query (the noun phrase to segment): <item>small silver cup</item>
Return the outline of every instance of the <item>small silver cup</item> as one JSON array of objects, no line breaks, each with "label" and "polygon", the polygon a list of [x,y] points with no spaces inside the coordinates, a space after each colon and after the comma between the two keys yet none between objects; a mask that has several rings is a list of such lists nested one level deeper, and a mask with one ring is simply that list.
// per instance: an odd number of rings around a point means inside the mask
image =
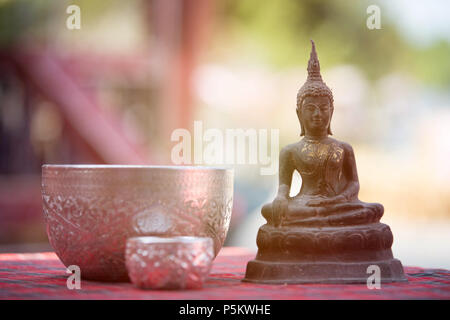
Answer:
[{"label": "small silver cup", "polygon": [[207,237],[200,237],[181,236],[177,237],[135,237],[127,239],[126,250],[126,265],[129,277],[134,285],[140,288],[147,289],[190,289],[201,288],[211,268],[212,261],[214,258],[214,244],[212,239]]}]

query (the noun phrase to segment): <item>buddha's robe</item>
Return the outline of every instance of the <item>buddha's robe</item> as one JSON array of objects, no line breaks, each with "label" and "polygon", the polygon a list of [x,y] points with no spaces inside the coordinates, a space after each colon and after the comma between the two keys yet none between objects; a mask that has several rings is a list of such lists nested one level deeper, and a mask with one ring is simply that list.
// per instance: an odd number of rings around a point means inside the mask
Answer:
[{"label": "buddha's robe", "polygon": [[[297,170],[302,178],[302,187],[298,195],[288,199],[287,211],[281,220],[281,226],[332,226],[364,224],[378,222],[383,214],[384,210],[382,205],[377,203],[366,203],[359,200],[357,196],[359,189],[353,150],[348,144],[329,138],[322,141],[309,140],[305,138],[298,143],[287,146],[280,154],[280,175],[292,177],[293,170]],[[266,204],[262,209],[262,214],[269,223],[273,223],[274,212],[271,204]],[[340,195],[345,197],[338,203],[312,206],[311,202],[333,198]]]}]

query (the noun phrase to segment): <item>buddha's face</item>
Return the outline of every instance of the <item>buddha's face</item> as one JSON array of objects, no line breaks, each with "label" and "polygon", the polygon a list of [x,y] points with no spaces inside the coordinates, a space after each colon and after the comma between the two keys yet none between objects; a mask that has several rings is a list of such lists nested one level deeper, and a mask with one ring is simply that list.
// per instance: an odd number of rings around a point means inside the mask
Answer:
[{"label": "buddha's face", "polygon": [[313,134],[311,135],[321,134],[328,131],[328,128],[330,124],[332,114],[332,110],[329,98],[325,96],[307,96],[303,101],[301,106],[301,110],[298,110],[297,113],[300,121],[303,126],[307,134]]}]

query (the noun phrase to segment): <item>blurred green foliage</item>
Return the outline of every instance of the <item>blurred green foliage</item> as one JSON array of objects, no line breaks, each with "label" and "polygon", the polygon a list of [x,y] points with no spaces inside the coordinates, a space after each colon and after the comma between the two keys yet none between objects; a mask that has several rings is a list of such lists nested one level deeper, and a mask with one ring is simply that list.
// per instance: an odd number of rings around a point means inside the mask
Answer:
[{"label": "blurred green foliage", "polygon": [[309,56],[310,48],[309,38],[315,41],[322,63],[322,68],[327,68],[337,64],[353,64],[361,68],[372,81],[387,73],[395,71],[401,71],[409,73],[428,83],[447,87],[450,86],[450,50],[448,42],[437,43],[428,48],[416,48],[406,41],[398,31],[395,25],[383,12],[383,4],[378,4],[382,13],[382,30],[369,30],[365,24],[369,15],[365,12],[368,6],[377,1],[319,0],[306,0],[300,1],[284,0],[270,1],[248,0],[227,0],[219,3],[219,7],[222,17],[219,28],[222,35],[218,40],[227,42],[226,54],[237,51],[241,57],[248,56],[249,60],[256,59],[279,68],[298,66],[304,66]]},{"label": "blurred green foliage", "polygon": [[11,1],[13,0],[6,1],[0,1],[0,46],[5,47],[16,44],[31,34],[37,35],[44,33],[45,24],[41,22],[47,21],[51,13],[48,1],[43,0],[27,1],[21,0]]},{"label": "blurred green foliage", "polygon": [[[353,64],[358,66],[372,81],[387,73],[397,71],[409,73],[428,84],[435,85],[446,88],[450,86],[450,45],[447,41],[435,42],[425,48],[417,47],[406,41],[392,21],[383,12],[387,10],[380,1],[318,0],[274,0],[270,1],[252,0],[221,0],[216,2],[217,13],[216,18],[217,24],[213,33],[215,41],[210,53],[216,59],[233,59],[241,63],[259,63],[272,66],[279,69],[295,67],[304,67],[309,55],[310,46],[309,39],[315,39],[323,70],[338,64]],[[64,27],[67,16],[65,10],[68,5],[75,3],[81,7],[83,26],[96,23],[96,18],[108,11],[122,8],[119,0],[104,1],[98,0],[57,1],[43,0],[0,0],[0,46],[8,46],[25,40],[39,42],[50,42],[56,24]],[[376,4],[381,8],[382,18],[382,30],[370,30],[366,27],[367,7],[371,4]],[[140,4],[144,0],[133,0]]]},{"label": "blurred green foliage", "polygon": [[72,4],[76,4],[82,8],[82,22],[84,26],[90,24],[95,24],[98,17],[115,8],[120,8],[121,0],[110,0],[106,1],[96,0],[60,0],[56,1],[48,0],[0,0],[0,47],[5,47],[26,42],[32,42],[36,44],[43,43],[53,43],[52,35],[55,35],[58,31],[65,30],[66,20],[68,16],[66,12],[67,7]]},{"label": "blurred green foliage", "polygon": [[438,41],[426,48],[420,49],[415,49],[411,51],[411,56],[408,62],[410,62],[408,65],[412,68],[412,72],[420,79],[427,83],[441,87],[444,89],[450,87],[450,43],[446,41]]}]

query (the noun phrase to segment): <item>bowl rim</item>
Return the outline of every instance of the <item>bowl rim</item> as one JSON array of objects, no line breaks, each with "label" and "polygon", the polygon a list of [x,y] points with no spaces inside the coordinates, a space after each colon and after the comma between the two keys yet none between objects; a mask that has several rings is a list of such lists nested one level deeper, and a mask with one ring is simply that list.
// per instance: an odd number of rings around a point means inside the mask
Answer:
[{"label": "bowl rim", "polygon": [[78,169],[91,170],[114,169],[156,169],[179,170],[223,170],[225,171],[230,170],[234,170],[234,168],[230,166],[199,166],[167,165],[133,165],[111,164],[45,164],[40,168],[45,169]]}]

